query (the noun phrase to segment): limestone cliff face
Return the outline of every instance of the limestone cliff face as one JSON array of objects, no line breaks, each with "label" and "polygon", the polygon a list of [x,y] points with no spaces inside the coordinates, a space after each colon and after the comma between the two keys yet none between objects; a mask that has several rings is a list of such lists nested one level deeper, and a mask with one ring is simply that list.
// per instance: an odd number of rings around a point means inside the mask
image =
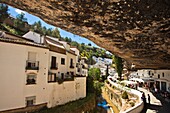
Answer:
[{"label": "limestone cliff face", "polygon": [[170,68],[170,0],[0,0],[0,2],[8,4],[12,6],[26,11],[41,18],[48,23],[56,26],[78,35],[83,36],[91,40],[96,43],[96,44],[121,57],[128,61],[131,64],[133,61],[137,68]]}]

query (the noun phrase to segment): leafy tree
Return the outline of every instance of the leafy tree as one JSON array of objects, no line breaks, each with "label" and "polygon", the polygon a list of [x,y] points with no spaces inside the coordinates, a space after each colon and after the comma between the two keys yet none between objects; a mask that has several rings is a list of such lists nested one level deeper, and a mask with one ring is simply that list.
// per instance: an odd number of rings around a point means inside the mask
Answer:
[{"label": "leafy tree", "polygon": [[8,7],[6,4],[0,4],[0,22],[3,22],[8,16],[9,18]]},{"label": "leafy tree", "polygon": [[113,56],[113,58],[115,65],[116,70],[118,74],[120,81],[121,79],[123,68],[123,62],[122,58],[121,58],[117,56]]},{"label": "leafy tree", "polygon": [[43,25],[42,31],[43,35],[44,35],[48,34],[45,32],[47,32],[47,28],[44,26]]},{"label": "leafy tree", "polygon": [[[53,37],[60,38],[61,37],[60,34],[59,30],[56,28],[53,30],[52,31],[51,37],[52,36]],[[49,33],[49,35],[50,35],[50,34]]]},{"label": "leafy tree", "polygon": [[73,41],[70,43],[72,46],[76,46],[78,48],[79,45],[80,44],[75,41]]},{"label": "leafy tree", "polygon": [[72,41],[72,39],[67,37],[65,37],[65,41],[69,43],[73,42]]},{"label": "leafy tree", "polygon": [[51,36],[52,32],[52,28],[48,28],[46,34],[47,32],[47,35]]},{"label": "leafy tree", "polygon": [[91,46],[91,43],[88,43],[88,46]]},{"label": "leafy tree", "polygon": [[99,80],[100,78],[101,72],[99,68],[90,68],[88,72],[88,75],[92,77],[94,81],[95,80]]},{"label": "leafy tree", "polygon": [[[47,31],[46,27],[42,28],[42,26],[41,21],[37,21],[39,22],[34,22],[34,24],[32,26],[33,30],[38,33],[43,34],[45,35],[47,32]],[[46,30],[46,31],[45,32],[45,30]]]},{"label": "leafy tree", "polygon": [[23,17],[26,15],[23,13],[17,15],[15,21],[14,19],[14,23],[15,27],[25,27],[25,22],[27,22],[27,18]]}]

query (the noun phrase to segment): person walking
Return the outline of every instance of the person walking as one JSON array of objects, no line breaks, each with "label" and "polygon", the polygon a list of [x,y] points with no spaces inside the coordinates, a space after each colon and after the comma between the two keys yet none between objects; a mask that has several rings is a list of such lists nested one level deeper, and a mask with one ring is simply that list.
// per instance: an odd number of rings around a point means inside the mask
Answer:
[{"label": "person walking", "polygon": [[150,95],[148,93],[148,104],[150,104]]},{"label": "person walking", "polygon": [[143,91],[141,99],[142,99],[145,107],[146,104],[146,100],[145,93]]}]

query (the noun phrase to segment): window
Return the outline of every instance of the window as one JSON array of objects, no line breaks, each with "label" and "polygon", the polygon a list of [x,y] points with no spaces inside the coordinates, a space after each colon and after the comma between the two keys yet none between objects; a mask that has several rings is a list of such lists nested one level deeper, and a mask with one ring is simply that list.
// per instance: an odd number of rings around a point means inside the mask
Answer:
[{"label": "window", "polygon": [[51,73],[49,74],[48,75],[48,82],[56,82],[56,73]]},{"label": "window", "polygon": [[71,57],[70,62],[70,68],[74,68],[73,63],[73,59]]},{"label": "window", "polygon": [[61,64],[63,64],[64,66],[65,62],[65,58],[61,58]]},{"label": "window", "polygon": [[36,101],[36,96],[32,96],[30,97],[26,97],[26,106],[29,107],[27,106],[31,106],[35,105]]},{"label": "window", "polygon": [[36,56],[38,55],[34,52],[28,52],[28,60],[26,62],[26,69],[37,70],[39,69],[39,61],[36,61]]},{"label": "window", "polygon": [[162,73],[162,77],[164,77],[164,73]]},{"label": "window", "polygon": [[150,71],[149,70],[148,75],[150,75]]},{"label": "window", "polygon": [[27,77],[26,85],[27,84],[28,85],[32,84],[36,84],[36,75],[32,74],[28,74]]},{"label": "window", "polygon": [[51,69],[57,69],[56,57],[52,56],[51,59]]},{"label": "window", "polygon": [[79,67],[77,71],[80,72],[80,68]]},{"label": "window", "polygon": [[158,78],[160,78],[160,74],[158,74]]}]

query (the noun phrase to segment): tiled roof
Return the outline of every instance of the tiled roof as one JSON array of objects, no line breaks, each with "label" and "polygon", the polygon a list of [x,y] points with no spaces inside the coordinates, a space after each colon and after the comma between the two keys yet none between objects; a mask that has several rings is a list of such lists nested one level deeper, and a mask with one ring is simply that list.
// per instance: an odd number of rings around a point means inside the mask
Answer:
[{"label": "tiled roof", "polygon": [[18,39],[4,38],[1,37],[0,40],[2,42],[14,43],[24,45],[34,46],[43,48],[47,48],[47,46],[35,43],[28,41]]}]

